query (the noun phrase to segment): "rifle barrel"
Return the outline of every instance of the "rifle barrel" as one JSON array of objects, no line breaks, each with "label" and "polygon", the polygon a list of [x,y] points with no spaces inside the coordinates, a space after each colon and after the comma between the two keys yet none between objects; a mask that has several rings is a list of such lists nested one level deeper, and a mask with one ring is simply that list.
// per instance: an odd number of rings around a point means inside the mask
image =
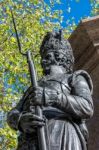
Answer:
[{"label": "rifle barrel", "polygon": [[[37,80],[36,76],[37,78],[36,74],[34,64],[31,58],[31,54],[29,50],[27,53],[27,59],[29,67],[30,75],[31,79],[32,87],[35,88],[38,86]],[[41,150],[47,150],[45,136],[44,127],[40,127],[39,129],[38,127],[38,134],[39,148]],[[36,106],[36,114],[42,118],[43,118],[42,110],[40,106]]]}]

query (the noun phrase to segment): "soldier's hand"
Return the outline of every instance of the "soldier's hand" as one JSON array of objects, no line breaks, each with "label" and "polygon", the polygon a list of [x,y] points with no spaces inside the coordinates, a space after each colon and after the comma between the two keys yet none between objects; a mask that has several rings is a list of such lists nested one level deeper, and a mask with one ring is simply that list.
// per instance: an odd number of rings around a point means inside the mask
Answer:
[{"label": "soldier's hand", "polygon": [[29,98],[32,106],[33,104],[34,106],[37,105],[43,105],[43,88],[42,87],[38,87],[32,90],[34,91],[29,95]]},{"label": "soldier's hand", "polygon": [[22,114],[22,117],[21,115],[19,123],[19,127],[23,132],[27,133],[31,133],[35,131],[35,129],[36,129],[45,125],[45,120],[40,117],[36,115],[31,112],[30,113],[26,113]]}]

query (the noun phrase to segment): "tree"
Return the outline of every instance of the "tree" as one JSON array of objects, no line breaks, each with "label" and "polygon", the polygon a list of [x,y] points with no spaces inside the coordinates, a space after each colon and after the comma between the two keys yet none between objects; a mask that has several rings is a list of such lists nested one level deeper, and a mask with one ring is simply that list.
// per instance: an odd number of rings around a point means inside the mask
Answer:
[{"label": "tree", "polygon": [[97,0],[93,1],[95,0],[91,0],[92,6],[93,7],[92,12],[92,16],[94,16],[99,15],[99,1]]}]

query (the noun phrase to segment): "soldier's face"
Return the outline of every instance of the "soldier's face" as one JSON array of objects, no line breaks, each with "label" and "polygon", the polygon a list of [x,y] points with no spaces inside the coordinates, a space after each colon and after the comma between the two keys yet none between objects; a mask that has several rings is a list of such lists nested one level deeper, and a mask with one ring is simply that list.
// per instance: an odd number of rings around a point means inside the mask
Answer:
[{"label": "soldier's face", "polygon": [[62,67],[65,60],[64,57],[64,52],[63,54],[61,50],[59,51],[53,51],[49,50],[51,51],[46,52],[43,56],[41,63],[45,74],[49,74],[50,73],[50,69],[51,65],[59,65],[57,66],[61,65]]}]

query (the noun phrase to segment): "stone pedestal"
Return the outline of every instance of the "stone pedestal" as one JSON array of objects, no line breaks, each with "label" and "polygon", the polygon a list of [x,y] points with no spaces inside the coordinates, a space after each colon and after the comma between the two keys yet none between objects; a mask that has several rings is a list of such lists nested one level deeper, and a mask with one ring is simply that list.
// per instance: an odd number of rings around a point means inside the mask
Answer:
[{"label": "stone pedestal", "polygon": [[74,51],[75,61],[75,67],[74,65],[75,70],[83,69],[87,71],[90,74],[93,81],[94,88],[93,93],[93,97],[95,110],[93,118],[88,122],[89,134],[90,134],[89,143],[89,150],[98,150],[99,148],[99,16],[95,17],[93,17],[89,19],[86,19],[82,20],[75,30],[71,35],[69,38],[69,40]]}]

